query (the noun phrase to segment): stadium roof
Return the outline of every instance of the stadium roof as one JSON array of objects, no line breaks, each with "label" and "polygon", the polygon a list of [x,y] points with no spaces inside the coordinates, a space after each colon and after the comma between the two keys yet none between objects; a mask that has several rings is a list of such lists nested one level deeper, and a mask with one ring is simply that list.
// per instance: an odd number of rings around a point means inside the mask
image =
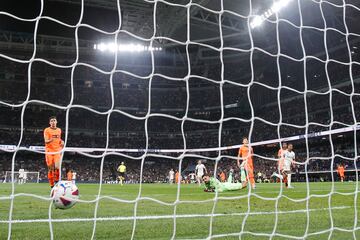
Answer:
[{"label": "stadium roof", "polygon": [[[224,12],[221,16],[222,36],[224,40],[224,46],[245,49],[250,49],[250,40],[247,17],[250,12],[249,1],[217,0],[193,0],[190,5],[188,0],[147,1],[141,0],[119,0],[120,15],[116,0],[85,0],[84,5],[84,11],[81,23],[88,24],[102,31],[115,32],[119,27],[129,33],[128,39],[132,39],[131,34],[148,39],[154,34],[154,21],[156,25],[156,36],[169,38],[183,42],[187,41],[187,10],[186,6],[190,6],[189,10],[190,14],[190,40],[209,44],[215,47],[220,47],[219,13],[223,2]],[[332,45],[338,45],[339,39],[345,37],[340,34],[346,32],[343,15],[342,1],[325,1],[320,4],[315,1],[301,1],[291,0],[285,10],[277,14],[282,20],[278,25],[280,37],[285,43],[280,43],[291,51],[300,51],[299,47],[286,47],[286,39],[299,41],[300,9],[303,23],[302,37],[310,43],[314,45],[319,45],[319,41],[312,41],[306,39],[313,38],[323,38],[325,23],[329,33],[326,41],[333,41]],[[82,0],[50,0],[44,2],[43,16],[48,16],[67,24],[76,25],[80,18]],[[277,25],[272,23],[276,20],[273,15],[258,29],[251,30],[254,45],[276,54],[276,29]],[[19,17],[34,19],[40,14],[40,0],[27,0],[20,3],[16,1],[1,1],[0,8],[3,12],[12,14]],[[40,19],[39,24],[38,34],[52,36],[73,38],[75,29],[67,28],[49,19]],[[35,22],[20,22],[0,12],[1,30],[33,33]],[[350,33],[360,34],[359,15],[359,4],[355,1],[347,1],[345,22]],[[270,7],[273,1],[251,0],[253,16],[262,14]],[[79,32],[79,38],[85,40],[98,40],[101,36],[84,27]],[[175,44],[167,39],[157,39],[160,44]],[[351,34],[348,40],[353,41]]]}]

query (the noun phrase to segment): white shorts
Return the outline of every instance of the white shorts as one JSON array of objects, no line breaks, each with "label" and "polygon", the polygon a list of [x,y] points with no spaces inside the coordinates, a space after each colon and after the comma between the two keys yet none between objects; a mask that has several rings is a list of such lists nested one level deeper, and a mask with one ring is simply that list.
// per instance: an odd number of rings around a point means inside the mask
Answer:
[{"label": "white shorts", "polygon": [[197,174],[197,178],[201,178],[200,179],[202,178],[204,174]]},{"label": "white shorts", "polygon": [[283,169],[281,170],[286,171],[291,171],[291,163],[287,163],[285,162],[283,166]]}]

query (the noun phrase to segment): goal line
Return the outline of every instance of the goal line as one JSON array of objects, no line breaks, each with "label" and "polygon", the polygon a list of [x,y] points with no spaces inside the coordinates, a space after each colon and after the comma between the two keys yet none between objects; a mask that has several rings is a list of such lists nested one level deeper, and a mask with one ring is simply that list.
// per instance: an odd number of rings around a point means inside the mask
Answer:
[{"label": "goal line", "polygon": [[[202,218],[211,217],[220,217],[224,216],[229,217],[233,216],[260,215],[285,214],[294,214],[301,213],[322,211],[335,210],[340,210],[352,208],[351,206],[336,206],[338,207],[326,208],[300,209],[296,210],[282,211],[260,211],[256,212],[228,213],[203,214],[184,214],[176,215],[176,218],[191,218],[204,217]],[[156,215],[152,216],[126,216],[108,217],[86,218],[79,218],[57,219],[51,219],[51,222],[91,222],[95,220],[98,221],[117,221],[140,220],[165,219],[173,219],[175,215],[161,215],[157,216]],[[45,219],[26,219],[22,220],[18,219],[6,220],[0,220],[0,223],[31,223],[36,222],[40,223],[45,222],[49,222],[49,218]]]}]

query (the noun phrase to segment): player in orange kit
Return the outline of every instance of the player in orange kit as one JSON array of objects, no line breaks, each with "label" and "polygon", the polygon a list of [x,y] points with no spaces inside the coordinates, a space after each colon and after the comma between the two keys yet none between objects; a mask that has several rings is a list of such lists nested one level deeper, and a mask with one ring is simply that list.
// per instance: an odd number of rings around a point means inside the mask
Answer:
[{"label": "player in orange kit", "polygon": [[341,164],[339,164],[337,168],[337,172],[340,178],[341,182],[343,182],[345,178],[345,173],[344,175],[345,169],[345,167]]},{"label": "player in orange kit", "polygon": [[180,183],[178,182],[181,181],[179,172],[176,170],[175,173],[175,184],[176,184]]},{"label": "player in orange kit", "polygon": [[225,182],[226,180],[226,176],[224,171],[221,171],[220,175],[219,173],[219,177],[221,182]]},{"label": "player in orange kit", "polygon": [[[240,148],[238,154],[237,164],[240,169],[243,168],[245,169],[247,177],[246,176],[246,180],[245,179],[241,179],[242,182],[247,181],[250,181],[251,186],[254,190],[255,189],[254,170],[253,163],[253,159],[252,157],[253,153],[253,149],[249,146],[248,139],[247,137],[243,137],[243,144]],[[242,163],[240,163],[240,158],[242,159]]]},{"label": "player in orange kit", "polygon": [[[60,165],[61,154],[60,152],[63,148],[64,144],[63,140],[61,140],[61,129],[57,127],[57,120],[55,116],[51,116],[49,119],[49,123],[50,127],[49,127],[44,130],[45,152],[46,162],[48,169],[48,177],[49,183],[51,188],[53,188],[54,184],[58,182],[60,173],[59,171]],[[55,152],[59,152],[60,153],[53,153]]]},{"label": "player in orange kit", "polygon": [[72,175],[72,170],[70,169],[68,169],[67,174],[67,181],[72,181],[73,173]]}]

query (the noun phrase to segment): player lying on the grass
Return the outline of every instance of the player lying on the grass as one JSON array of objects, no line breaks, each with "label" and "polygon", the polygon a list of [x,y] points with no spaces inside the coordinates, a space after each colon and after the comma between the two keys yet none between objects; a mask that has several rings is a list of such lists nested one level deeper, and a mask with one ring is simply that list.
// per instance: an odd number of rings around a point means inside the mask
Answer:
[{"label": "player lying on the grass", "polygon": [[217,179],[206,174],[202,177],[202,179],[205,183],[205,187],[204,191],[207,192],[217,192],[232,191],[239,190],[246,187],[247,186],[247,182],[237,183],[232,183],[230,177],[230,175],[232,179],[232,174],[229,174],[229,177],[227,182],[221,182]]}]

